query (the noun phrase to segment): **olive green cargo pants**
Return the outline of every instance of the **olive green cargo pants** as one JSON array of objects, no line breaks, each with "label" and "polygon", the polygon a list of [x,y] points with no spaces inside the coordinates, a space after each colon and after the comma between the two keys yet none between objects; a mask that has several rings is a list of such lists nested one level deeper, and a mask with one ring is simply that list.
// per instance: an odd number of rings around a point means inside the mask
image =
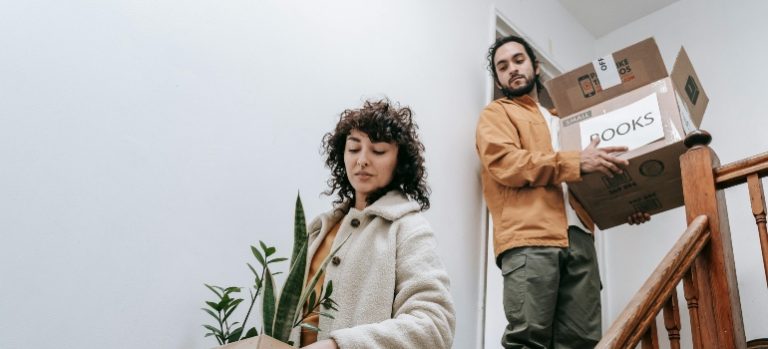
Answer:
[{"label": "olive green cargo pants", "polygon": [[507,348],[557,348],[594,348],[601,336],[601,315],[600,292],[601,286],[593,236],[573,226],[568,229],[569,248],[545,247],[522,247],[509,250],[500,255],[502,272],[504,279],[503,305],[508,322],[502,340],[502,347]]}]

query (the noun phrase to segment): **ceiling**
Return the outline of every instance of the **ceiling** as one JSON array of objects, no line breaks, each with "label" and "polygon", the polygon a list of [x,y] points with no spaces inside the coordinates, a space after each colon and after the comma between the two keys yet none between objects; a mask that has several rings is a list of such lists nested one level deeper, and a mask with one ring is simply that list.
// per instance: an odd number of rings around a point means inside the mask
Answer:
[{"label": "ceiling", "polygon": [[599,38],[629,23],[630,23],[680,0],[558,0],[595,38]]}]

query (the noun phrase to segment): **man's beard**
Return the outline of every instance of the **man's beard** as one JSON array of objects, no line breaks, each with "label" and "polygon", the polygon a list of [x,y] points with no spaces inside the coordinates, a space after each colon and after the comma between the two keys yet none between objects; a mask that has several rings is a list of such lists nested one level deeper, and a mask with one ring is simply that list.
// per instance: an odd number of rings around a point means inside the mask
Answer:
[{"label": "man's beard", "polygon": [[527,84],[523,86],[518,88],[512,89],[505,87],[500,88],[501,93],[506,97],[510,99],[521,96],[529,94],[533,89],[536,85],[537,76],[532,80],[528,80]]}]

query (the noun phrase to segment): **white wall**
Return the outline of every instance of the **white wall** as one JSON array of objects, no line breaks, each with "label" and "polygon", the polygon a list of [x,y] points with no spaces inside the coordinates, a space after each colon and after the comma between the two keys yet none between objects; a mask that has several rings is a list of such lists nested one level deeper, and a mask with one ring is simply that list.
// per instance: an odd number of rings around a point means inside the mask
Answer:
[{"label": "white wall", "polygon": [[[296,192],[300,190],[310,217],[328,208],[331,200],[321,195],[327,175],[318,152],[321,138],[344,108],[357,106],[367,97],[387,96],[413,108],[426,146],[433,207],[427,214],[437,233],[444,262],[452,280],[458,320],[455,348],[474,348],[483,334],[478,328],[482,295],[478,274],[483,246],[481,201],[473,133],[476,116],[486,101],[489,81],[483,58],[491,37],[495,8],[564,70],[653,34],[669,63],[680,43],[686,46],[712,100],[703,128],[714,134],[713,146],[726,163],[767,149],[753,102],[760,101],[766,72],[759,68],[768,51],[749,40],[766,29],[760,18],[762,3],[681,2],[596,41],[555,1],[332,1],[110,1],[38,1],[6,2],[0,15],[0,162],[0,347],[38,348],[209,348],[215,341],[202,337],[207,316],[199,309],[210,294],[201,284],[246,285],[251,281],[245,263],[252,260],[247,246],[261,240],[278,246],[281,255],[290,251],[292,207]],[[657,245],[669,246],[685,225],[681,212],[660,214],[643,227],[607,230],[607,290],[615,290],[606,305],[614,317],[664,253]],[[758,328],[767,297],[759,265],[757,240],[742,188],[727,192],[748,337],[768,336]],[[504,324],[502,320],[490,321],[486,345],[494,348]],[[500,311],[501,301],[493,301],[493,280],[489,280],[489,310]],[[627,251],[646,252],[628,256]]]},{"label": "white wall", "polygon": [[[758,106],[765,98],[764,82],[768,80],[768,72],[762,66],[768,59],[768,48],[761,44],[761,35],[768,31],[763,15],[768,11],[768,4],[761,1],[704,1],[681,0],[672,5],[624,27],[598,40],[596,56],[608,53],[653,35],[670,70],[681,44],[686,49],[710,99],[710,103],[701,128],[710,132],[714,138],[711,145],[724,164],[767,151],[768,147],[764,118]],[[602,263],[608,267],[609,321],[613,321],[685,228],[685,217],[682,208],[652,217],[652,221],[640,227],[621,226],[604,232],[607,259]],[[761,261],[758,235],[751,212],[746,188],[742,187],[726,190],[731,231],[747,339],[768,337],[768,312],[768,291]]]},{"label": "white wall", "polygon": [[457,307],[456,348],[473,348],[478,339],[479,262],[482,258],[481,205],[473,132],[478,111],[485,105],[486,77],[484,57],[491,20],[491,1],[209,1],[38,1],[5,2],[0,19],[0,160],[0,348],[208,348],[216,344],[200,325],[211,321],[200,308],[211,295],[202,283],[247,286],[252,278],[244,263],[253,261],[248,246],[261,240],[276,245],[281,256],[290,253],[293,201],[300,190],[310,217],[330,208],[330,198],[319,196],[329,175],[319,155],[321,136],[333,127],[342,109],[359,106],[364,98],[385,95],[413,108],[425,143],[433,207],[427,214],[435,229]]}]

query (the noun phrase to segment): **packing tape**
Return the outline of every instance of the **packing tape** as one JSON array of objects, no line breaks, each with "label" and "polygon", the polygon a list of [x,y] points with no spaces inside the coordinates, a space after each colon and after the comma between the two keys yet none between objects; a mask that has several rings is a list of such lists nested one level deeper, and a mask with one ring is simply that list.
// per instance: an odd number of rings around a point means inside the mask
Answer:
[{"label": "packing tape", "polygon": [[607,89],[620,84],[621,80],[614,60],[612,54],[609,54],[596,60],[592,62],[594,68],[597,74],[600,85],[603,90]]}]

